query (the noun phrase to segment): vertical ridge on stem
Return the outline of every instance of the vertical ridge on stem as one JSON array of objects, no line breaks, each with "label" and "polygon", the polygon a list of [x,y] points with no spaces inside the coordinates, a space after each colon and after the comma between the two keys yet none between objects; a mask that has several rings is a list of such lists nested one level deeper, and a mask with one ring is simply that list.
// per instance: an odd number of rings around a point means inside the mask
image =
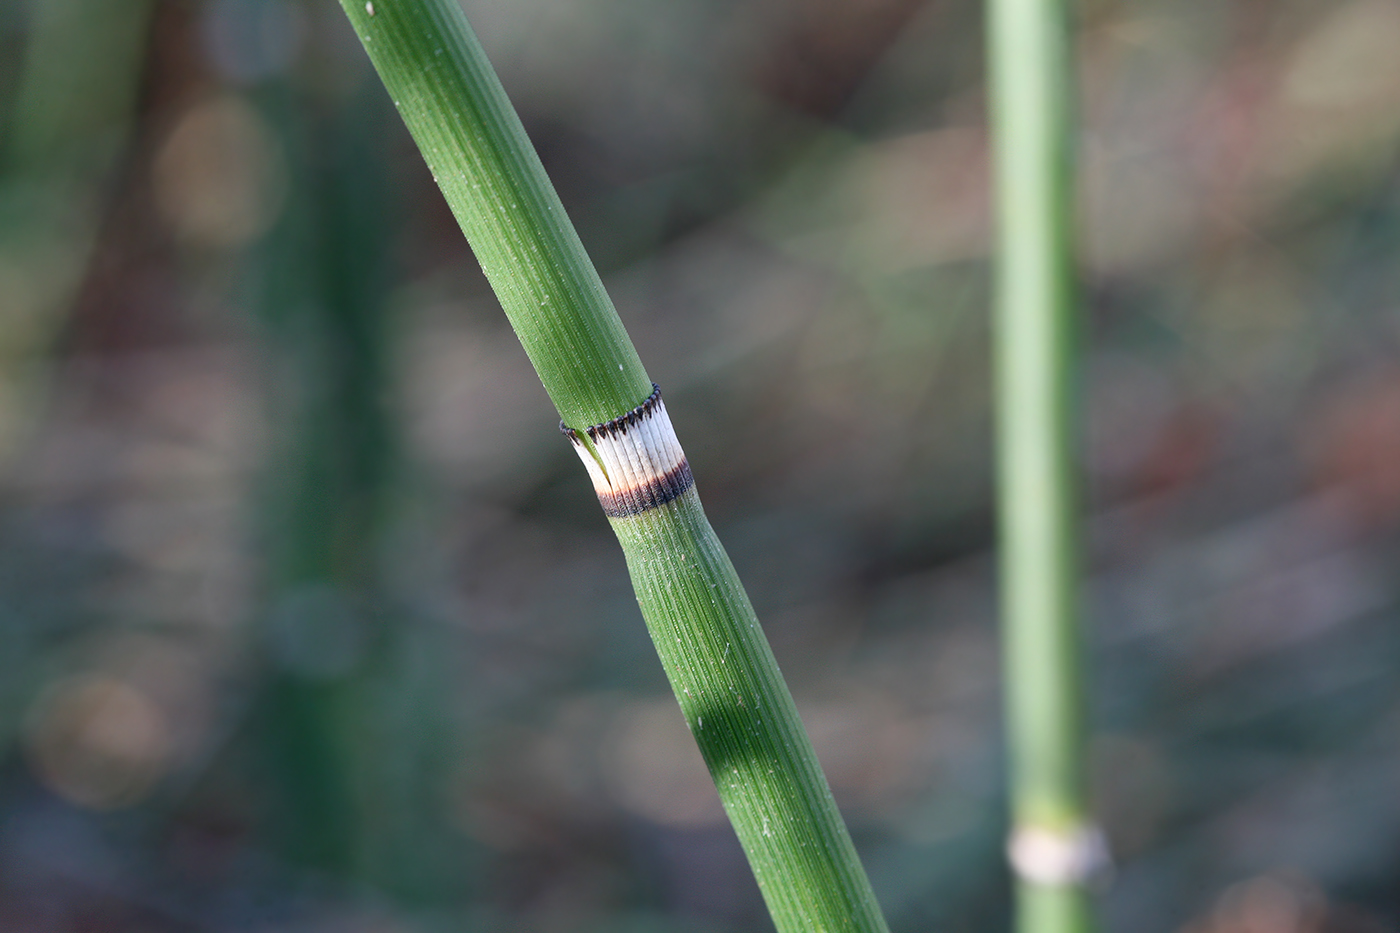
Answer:
[{"label": "vertical ridge on stem", "polygon": [[887,933],[887,928],[799,716],[738,577],[702,510],[689,467],[660,400],[498,81],[455,0],[380,0],[377,6],[342,0],[342,5],[459,221],[561,417],[624,551],[637,597],[656,648],[780,933]]}]

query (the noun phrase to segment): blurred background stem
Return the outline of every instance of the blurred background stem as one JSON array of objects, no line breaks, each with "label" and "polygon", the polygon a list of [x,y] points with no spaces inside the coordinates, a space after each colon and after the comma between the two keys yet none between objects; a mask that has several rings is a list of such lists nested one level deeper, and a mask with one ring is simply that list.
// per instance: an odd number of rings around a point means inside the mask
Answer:
[{"label": "blurred background stem", "polygon": [[1084,884],[1095,839],[1087,809],[1078,579],[1077,333],[1072,182],[1073,79],[1068,8],[1061,0],[990,0],[989,45],[999,230],[995,337],[1004,660],[1012,793],[1011,858],[1018,879],[1017,927],[1023,933],[1079,933],[1091,927]]},{"label": "blurred background stem", "polygon": [[441,831],[417,818],[436,800],[432,782],[440,777],[431,760],[437,699],[419,702],[439,685],[433,668],[403,669],[426,635],[392,593],[384,562],[399,460],[390,375],[393,341],[387,313],[396,215],[388,203],[382,127],[392,117],[368,75],[348,88],[317,94],[292,78],[267,83],[254,97],[283,145],[290,178],[288,203],[266,243],[259,281],[261,319],[273,364],[269,373],[274,452],[267,479],[264,521],[266,576],[261,646],[269,663],[255,723],[274,796],[270,833],[287,859],[340,879],[367,880],[411,903],[437,894],[434,843]]},{"label": "blurred background stem", "polygon": [[268,518],[268,608],[263,636],[273,662],[265,700],[271,762],[284,798],[277,825],[288,853],[299,861],[348,876],[359,866],[363,815],[355,800],[357,726],[354,696],[363,690],[366,668],[381,648],[380,584],[376,553],[393,450],[385,400],[384,302],[388,283],[382,166],[361,114],[340,104],[330,124],[308,133],[288,118],[298,111],[287,88],[279,85],[264,95],[265,107],[287,150],[293,196],[269,241],[264,276],[263,317],[278,366],[273,372],[279,440]]},{"label": "blurred background stem", "polygon": [[151,2],[142,0],[114,4],[92,0],[34,0],[28,5],[29,29],[13,110],[5,118],[0,153],[0,306],[0,463],[20,448],[42,409],[47,360],[87,273],[119,163],[130,141],[150,24]]}]

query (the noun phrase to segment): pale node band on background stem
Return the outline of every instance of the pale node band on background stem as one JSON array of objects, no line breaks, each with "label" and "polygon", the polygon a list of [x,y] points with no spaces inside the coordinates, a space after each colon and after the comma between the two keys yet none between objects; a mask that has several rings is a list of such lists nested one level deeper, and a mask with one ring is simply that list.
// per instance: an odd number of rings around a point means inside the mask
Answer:
[{"label": "pale node band on background stem", "polygon": [[1030,883],[1053,887],[1082,886],[1106,879],[1112,867],[1106,840],[1100,828],[1094,823],[1083,823],[1073,826],[1054,829],[1042,826],[1024,826],[1015,830],[1007,841],[1007,857],[1017,876]]}]

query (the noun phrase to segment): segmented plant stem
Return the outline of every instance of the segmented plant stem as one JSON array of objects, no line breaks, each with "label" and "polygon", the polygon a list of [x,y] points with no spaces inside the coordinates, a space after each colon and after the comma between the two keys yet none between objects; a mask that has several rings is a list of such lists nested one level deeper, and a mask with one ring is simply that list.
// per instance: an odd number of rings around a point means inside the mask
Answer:
[{"label": "segmented plant stem", "polygon": [[[780,931],[883,931],[887,929],[793,703],[739,580],[688,482],[677,494],[607,497],[606,502],[646,502],[612,517],[652,639]],[[623,417],[650,397],[653,387],[518,120],[455,0],[342,0],[343,6],[458,219],[564,423],[582,447],[595,483],[611,481],[583,429]]]},{"label": "segmented plant stem", "polygon": [[458,5],[447,0],[341,0],[345,10],[473,250],[550,397],[570,427],[581,428],[609,420],[639,404],[651,391],[652,383],[492,67]]},{"label": "segmented plant stem", "polygon": [[770,649],[735,570],[705,516],[694,488],[673,501],[636,515],[610,519],[623,548],[639,602],[671,684],[748,858],[779,931],[885,931],[885,923]]},{"label": "segmented plant stem", "polygon": [[989,38],[999,229],[995,338],[1005,675],[1013,809],[1012,862],[1018,876],[1018,929],[1024,933],[1084,933],[1091,925],[1085,883],[1093,865],[1097,838],[1087,812],[1078,581],[1077,484],[1075,474],[1076,302],[1073,255],[1072,140],[1072,81],[1068,8],[1062,0],[989,0]]}]

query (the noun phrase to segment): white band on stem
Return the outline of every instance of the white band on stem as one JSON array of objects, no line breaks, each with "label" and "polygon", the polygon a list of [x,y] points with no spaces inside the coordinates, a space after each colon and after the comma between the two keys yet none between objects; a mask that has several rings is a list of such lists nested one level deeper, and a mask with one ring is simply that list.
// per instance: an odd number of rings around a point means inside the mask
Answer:
[{"label": "white band on stem", "polygon": [[1017,875],[1028,882],[1049,886],[1084,885],[1106,872],[1110,864],[1107,845],[1101,830],[1092,824],[1081,825],[1060,829],[1032,826],[1017,829],[1010,837],[1007,847],[1008,860]]},{"label": "white band on stem", "polygon": [[635,515],[674,500],[693,487],[693,477],[661,399],[659,387],[653,385],[653,393],[637,408],[611,421],[584,429],[587,439],[561,423],[561,431],[566,434],[587,470],[606,514],[613,518]]}]

